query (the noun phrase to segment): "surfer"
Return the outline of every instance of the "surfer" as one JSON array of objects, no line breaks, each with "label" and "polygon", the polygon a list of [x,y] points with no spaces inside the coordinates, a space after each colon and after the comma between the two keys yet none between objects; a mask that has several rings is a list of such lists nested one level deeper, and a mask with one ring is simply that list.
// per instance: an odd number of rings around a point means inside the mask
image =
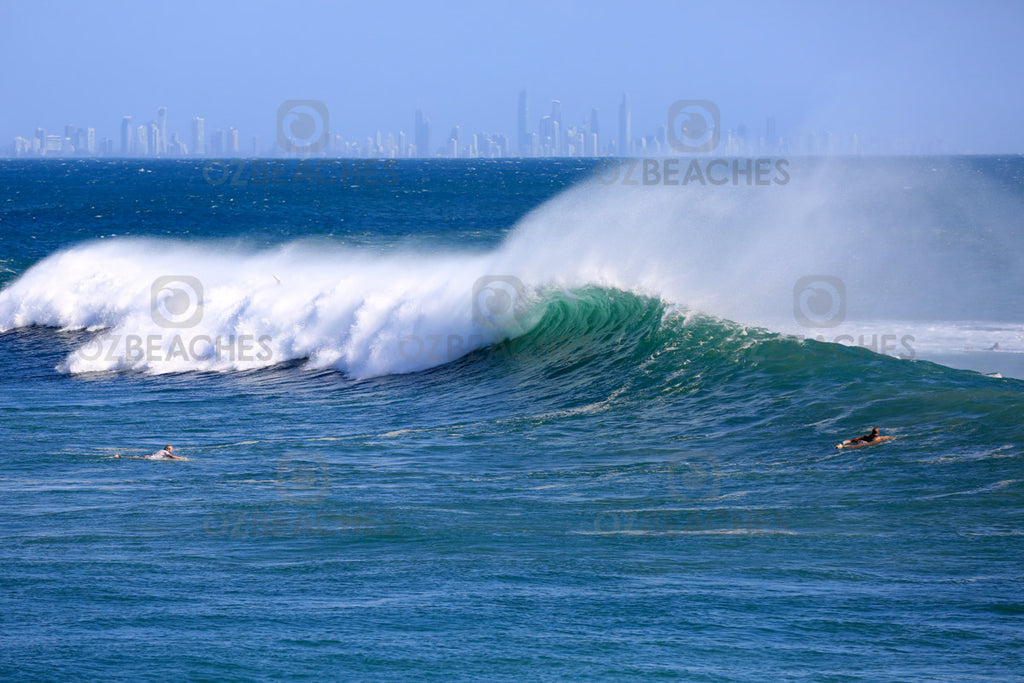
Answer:
[{"label": "surfer", "polygon": [[879,441],[883,441],[891,439],[893,437],[885,436],[880,436],[878,428],[872,428],[871,433],[855,438],[846,440],[836,445],[837,450],[847,447],[855,447],[870,444]]},{"label": "surfer", "polygon": [[[147,456],[122,456],[126,458],[143,459],[151,459],[158,460],[162,459],[181,460],[187,459],[173,454],[173,447],[170,445],[166,445],[163,449]],[[121,458],[120,454],[115,454],[114,458]]]}]

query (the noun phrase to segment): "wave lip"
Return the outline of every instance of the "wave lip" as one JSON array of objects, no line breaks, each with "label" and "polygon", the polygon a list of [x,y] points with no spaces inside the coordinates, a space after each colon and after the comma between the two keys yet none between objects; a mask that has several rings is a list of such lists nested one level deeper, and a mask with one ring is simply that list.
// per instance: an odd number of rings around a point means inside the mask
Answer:
[{"label": "wave lip", "polygon": [[[533,289],[517,284],[514,315],[497,315],[473,299],[474,285],[492,270],[489,257],[476,255],[367,257],[365,253],[293,243],[270,252],[223,251],[205,245],[143,240],[119,240],[78,246],[45,258],[0,293],[0,331],[34,325],[98,331],[94,339],[70,353],[57,370],[66,373],[129,371],[149,373],[248,370],[301,359],[310,369],[332,368],[357,378],[423,370],[439,362],[416,350],[409,340],[456,336],[463,341],[462,354],[524,332],[531,321],[523,313],[534,296]],[[481,295],[484,305],[499,295],[487,291]]]},{"label": "wave lip", "polygon": [[132,240],[118,240],[77,246],[44,259],[0,293],[0,331],[35,325],[96,333],[66,356],[56,369],[61,373],[132,372],[151,374],[253,370],[298,361],[307,369],[332,369],[356,379],[426,370],[486,349],[487,357],[539,360],[533,371],[557,375],[585,363],[609,364],[655,352],[666,338],[652,339],[676,309],[657,298],[612,287],[589,285],[572,288],[567,280],[525,281],[516,276],[489,274],[509,268],[494,255],[393,255],[368,258],[363,252],[293,243],[269,252],[214,249],[205,244]]}]

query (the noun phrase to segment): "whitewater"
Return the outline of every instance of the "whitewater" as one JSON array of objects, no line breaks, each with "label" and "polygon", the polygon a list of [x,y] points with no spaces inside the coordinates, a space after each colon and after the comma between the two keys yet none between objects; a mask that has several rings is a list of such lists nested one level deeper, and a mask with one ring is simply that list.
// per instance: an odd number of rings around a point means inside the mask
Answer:
[{"label": "whitewater", "polygon": [[[1020,250],[1011,248],[1005,216],[1021,208],[1019,199],[972,176],[956,177],[954,169],[898,164],[870,177],[828,165],[808,167],[783,187],[626,187],[591,178],[529,212],[496,249],[417,249],[401,244],[383,249],[309,238],[258,248],[239,238],[191,240],[117,237],[71,246],[42,259],[0,292],[0,332],[34,325],[96,332],[56,367],[62,373],[129,371],[152,373],[251,370],[299,360],[308,369],[334,369],[356,379],[420,371],[528,332],[544,316],[545,301],[590,286],[661,300],[670,316],[692,311],[791,336],[863,347],[904,359],[935,358],[986,372],[1021,374],[1024,328],[1015,317],[1024,287]],[[809,320],[807,292],[795,291],[794,283],[822,279],[834,306],[842,305],[842,319]],[[1002,356],[966,358],[965,351],[999,350]],[[953,215],[959,229],[943,229]],[[954,183],[963,186],[955,196],[947,192]],[[992,257],[1001,262],[993,275]]]}]

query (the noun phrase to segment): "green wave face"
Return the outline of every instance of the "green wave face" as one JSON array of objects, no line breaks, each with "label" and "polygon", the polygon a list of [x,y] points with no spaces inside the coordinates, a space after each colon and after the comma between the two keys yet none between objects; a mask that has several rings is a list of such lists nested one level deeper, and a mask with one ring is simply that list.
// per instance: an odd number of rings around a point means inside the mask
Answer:
[{"label": "green wave face", "polygon": [[854,430],[878,424],[913,435],[918,443],[947,448],[953,443],[969,444],[974,440],[1024,442],[1019,416],[1024,410],[1024,381],[992,378],[923,361],[902,360],[855,347],[789,337],[691,311],[672,308],[657,299],[613,289],[588,287],[574,290],[550,290],[541,294],[527,317],[528,331],[476,352],[456,363],[459,372],[476,378],[481,373],[500,376],[511,395],[541,397],[575,408],[595,405],[594,396],[604,396],[603,410],[626,404],[666,424],[683,425],[696,432],[744,435],[753,444],[790,433],[795,440],[835,433],[839,422]]}]

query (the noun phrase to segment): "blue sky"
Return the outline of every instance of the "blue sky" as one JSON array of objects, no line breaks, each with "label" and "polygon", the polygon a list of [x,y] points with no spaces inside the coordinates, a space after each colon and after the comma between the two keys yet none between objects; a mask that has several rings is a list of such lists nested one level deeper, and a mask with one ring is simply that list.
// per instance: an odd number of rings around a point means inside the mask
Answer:
[{"label": "blue sky", "polygon": [[580,122],[598,106],[603,136],[616,130],[618,103],[624,92],[632,98],[634,135],[650,134],[665,123],[667,107],[677,99],[711,99],[719,105],[725,129],[741,124],[761,135],[766,115],[775,117],[780,135],[827,130],[923,144],[940,140],[949,151],[1024,152],[1024,40],[1024,2],[1003,2],[687,2],[463,2],[193,2],[0,0],[0,99],[0,146],[41,126],[55,132],[67,124],[96,127],[98,136],[117,139],[120,119],[125,113],[149,121],[159,106],[168,106],[168,128],[187,138],[192,115],[205,116],[208,130],[235,125],[246,140],[253,134],[272,140],[278,104],[287,99],[319,99],[329,106],[332,131],[359,141],[379,130],[412,133],[413,113],[420,106],[432,120],[436,138],[458,123],[466,130],[515,133],[517,92],[529,92],[531,128],[558,98],[567,124]]}]

